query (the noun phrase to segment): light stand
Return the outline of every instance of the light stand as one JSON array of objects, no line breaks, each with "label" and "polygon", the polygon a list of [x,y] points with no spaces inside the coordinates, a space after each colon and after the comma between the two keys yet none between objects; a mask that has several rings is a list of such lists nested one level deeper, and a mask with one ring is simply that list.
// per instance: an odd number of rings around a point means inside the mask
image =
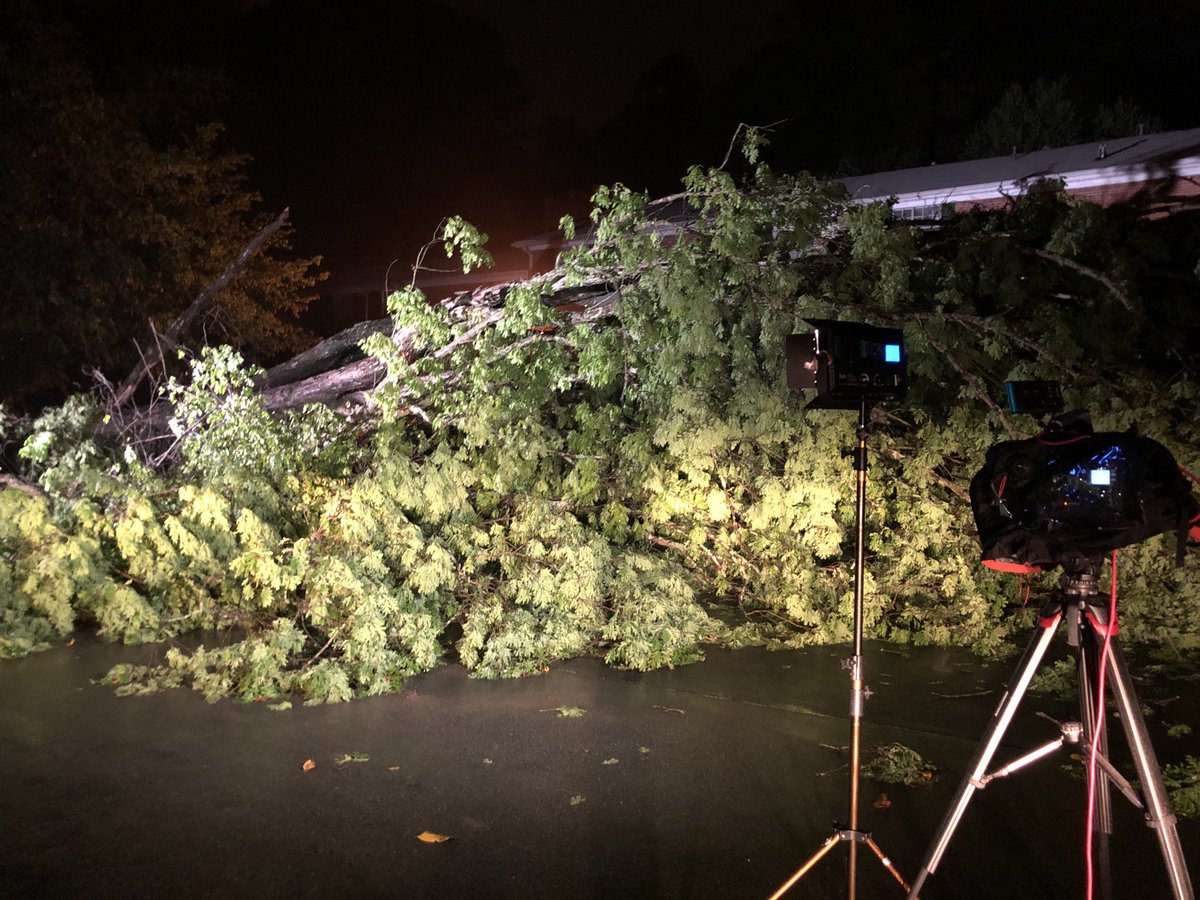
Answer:
[{"label": "light stand", "polygon": [[843,667],[849,669],[852,681],[850,710],[851,720],[849,819],[846,829],[835,826],[833,832],[813,855],[771,896],[771,900],[778,900],[839,843],[848,843],[848,899],[855,900],[857,883],[857,849],[859,843],[866,844],[906,892],[910,888],[898,871],[868,833],[859,830],[858,814],[861,744],[861,726],[863,703],[869,693],[863,682],[862,648],[864,609],[864,563],[865,551],[864,530],[867,465],[868,405],[865,399],[861,402],[857,432],[857,448],[854,454],[854,465],[856,473],[856,557],[854,599],[854,620],[853,657],[843,662]]},{"label": "light stand", "polygon": [[[1115,631],[1104,641],[1109,627],[1107,607],[1097,601],[1095,566],[1092,571],[1063,574],[1061,595],[1042,610],[1036,630],[985,733],[974,758],[931,845],[908,895],[911,900],[917,900],[928,876],[936,870],[975,791],[984,789],[990,781],[1007,775],[1054,752],[1065,743],[1081,743],[1087,752],[1095,741],[1098,765],[1095,830],[1099,849],[1101,895],[1112,896],[1107,866],[1108,837],[1112,830],[1108,785],[1110,781],[1137,807],[1145,811],[1146,824],[1155,831],[1175,900],[1193,900],[1193,891],[1176,826],[1176,821],[1135,692]],[[1080,687],[1080,723],[1062,723],[1062,736],[989,774],[987,770],[1019,705],[1062,620],[1066,619],[1068,642],[1075,649]],[[1142,789],[1142,798],[1108,761],[1106,734],[1091,735],[1096,710],[1105,700],[1097,691],[1096,675],[1101,657],[1105,655],[1109,682]]]}]

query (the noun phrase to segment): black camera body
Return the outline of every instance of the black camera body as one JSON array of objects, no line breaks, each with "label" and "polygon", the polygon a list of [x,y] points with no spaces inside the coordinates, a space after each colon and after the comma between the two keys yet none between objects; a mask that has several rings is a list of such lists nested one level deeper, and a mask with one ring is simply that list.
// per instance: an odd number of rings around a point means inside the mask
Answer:
[{"label": "black camera body", "polygon": [[813,333],[788,335],[786,342],[787,384],[792,391],[815,390],[818,394],[809,407],[855,409],[864,403],[902,399],[907,389],[907,359],[901,330],[856,323],[822,319],[805,319],[814,329]]},{"label": "black camera body", "polygon": [[1053,419],[1047,429],[1033,438],[998,443],[986,453],[985,464],[972,480],[970,494],[985,566],[1008,571],[1034,571],[1059,565],[1068,570],[1118,548],[1139,542],[1162,532],[1176,532],[1180,557],[1198,508],[1187,481],[1169,451],[1159,443],[1131,432],[1093,432],[1088,413],[1076,412]]}]

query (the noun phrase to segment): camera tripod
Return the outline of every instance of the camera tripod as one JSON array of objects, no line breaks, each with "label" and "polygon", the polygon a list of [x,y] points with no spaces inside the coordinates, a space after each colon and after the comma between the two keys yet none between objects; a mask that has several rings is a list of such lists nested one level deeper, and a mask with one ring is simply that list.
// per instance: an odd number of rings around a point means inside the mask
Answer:
[{"label": "camera tripod", "polygon": [[843,662],[843,667],[850,671],[852,683],[851,694],[851,747],[849,799],[849,822],[846,828],[835,825],[833,831],[816,852],[782,885],[771,896],[770,900],[778,900],[839,843],[848,843],[848,899],[855,900],[857,880],[857,849],[859,843],[865,844],[905,891],[909,886],[868,832],[860,831],[858,825],[858,804],[861,746],[861,724],[863,704],[869,692],[864,685],[862,659],[864,597],[864,547],[865,494],[867,475],[868,404],[865,398],[860,405],[854,465],[856,473],[856,534],[857,538],[854,601],[854,638],[852,658]]},{"label": "camera tripod", "polygon": [[[909,900],[916,900],[928,876],[936,870],[975,791],[1058,750],[1065,744],[1080,744],[1086,753],[1096,749],[1095,812],[1093,831],[1101,897],[1110,898],[1112,888],[1108,860],[1108,837],[1113,833],[1109,785],[1116,786],[1135,806],[1145,811],[1146,823],[1156,834],[1175,900],[1193,900],[1193,891],[1169,799],[1127,666],[1116,637],[1115,623],[1109,623],[1109,611],[1096,594],[1096,576],[1101,564],[1091,562],[1061,576],[1061,594],[1041,611],[1037,627],[965,775],[908,893]],[[988,768],[1042,659],[1064,618],[1068,642],[1075,652],[1079,685],[1081,722],[1061,722],[1061,736],[989,774]],[[1105,701],[1098,693],[1097,677],[1107,645],[1106,678],[1116,705],[1142,789],[1142,797],[1108,761],[1106,730],[1093,734],[1098,706]]]}]

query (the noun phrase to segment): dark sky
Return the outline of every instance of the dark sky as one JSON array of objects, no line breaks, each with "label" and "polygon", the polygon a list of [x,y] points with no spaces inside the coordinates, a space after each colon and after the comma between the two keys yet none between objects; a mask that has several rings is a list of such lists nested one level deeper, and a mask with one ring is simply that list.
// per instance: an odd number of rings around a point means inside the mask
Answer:
[{"label": "dark sky", "polygon": [[1196,47],[1200,45],[1200,5],[1192,0],[1161,2],[968,0],[715,3],[698,0],[504,3],[497,0],[191,0],[57,0],[85,35],[92,64],[110,86],[157,66],[201,67],[209,76],[183,106],[226,122],[228,146],[253,155],[252,180],[273,209],[291,206],[298,251],[325,254],[332,269],[413,257],[444,215],[461,214],[492,235],[495,249],[550,226],[598,184],[619,181],[660,194],[674,190],[688,164],[721,162],[737,122],[780,123],[766,158],[779,168],[834,174],[953,159],[965,135],[1011,83],[1064,76],[1083,111],[1124,95],[1171,128],[1200,126]]}]

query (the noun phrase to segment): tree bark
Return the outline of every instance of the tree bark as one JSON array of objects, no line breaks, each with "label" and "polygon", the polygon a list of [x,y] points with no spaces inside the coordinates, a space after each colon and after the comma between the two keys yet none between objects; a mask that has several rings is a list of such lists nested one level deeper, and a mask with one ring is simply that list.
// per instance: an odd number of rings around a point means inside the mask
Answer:
[{"label": "tree bark", "polygon": [[299,382],[361,360],[364,356],[359,344],[373,334],[391,331],[394,324],[390,317],[358,323],[322,341],[311,348],[268,370],[260,380],[264,392],[280,386]]},{"label": "tree bark", "polygon": [[346,365],[294,382],[263,390],[259,396],[265,408],[272,411],[292,409],[308,404],[319,403],[335,408],[340,405],[345,405],[344,400],[348,395],[370,390],[377,386],[387,374],[385,365],[375,358],[363,358]]}]

